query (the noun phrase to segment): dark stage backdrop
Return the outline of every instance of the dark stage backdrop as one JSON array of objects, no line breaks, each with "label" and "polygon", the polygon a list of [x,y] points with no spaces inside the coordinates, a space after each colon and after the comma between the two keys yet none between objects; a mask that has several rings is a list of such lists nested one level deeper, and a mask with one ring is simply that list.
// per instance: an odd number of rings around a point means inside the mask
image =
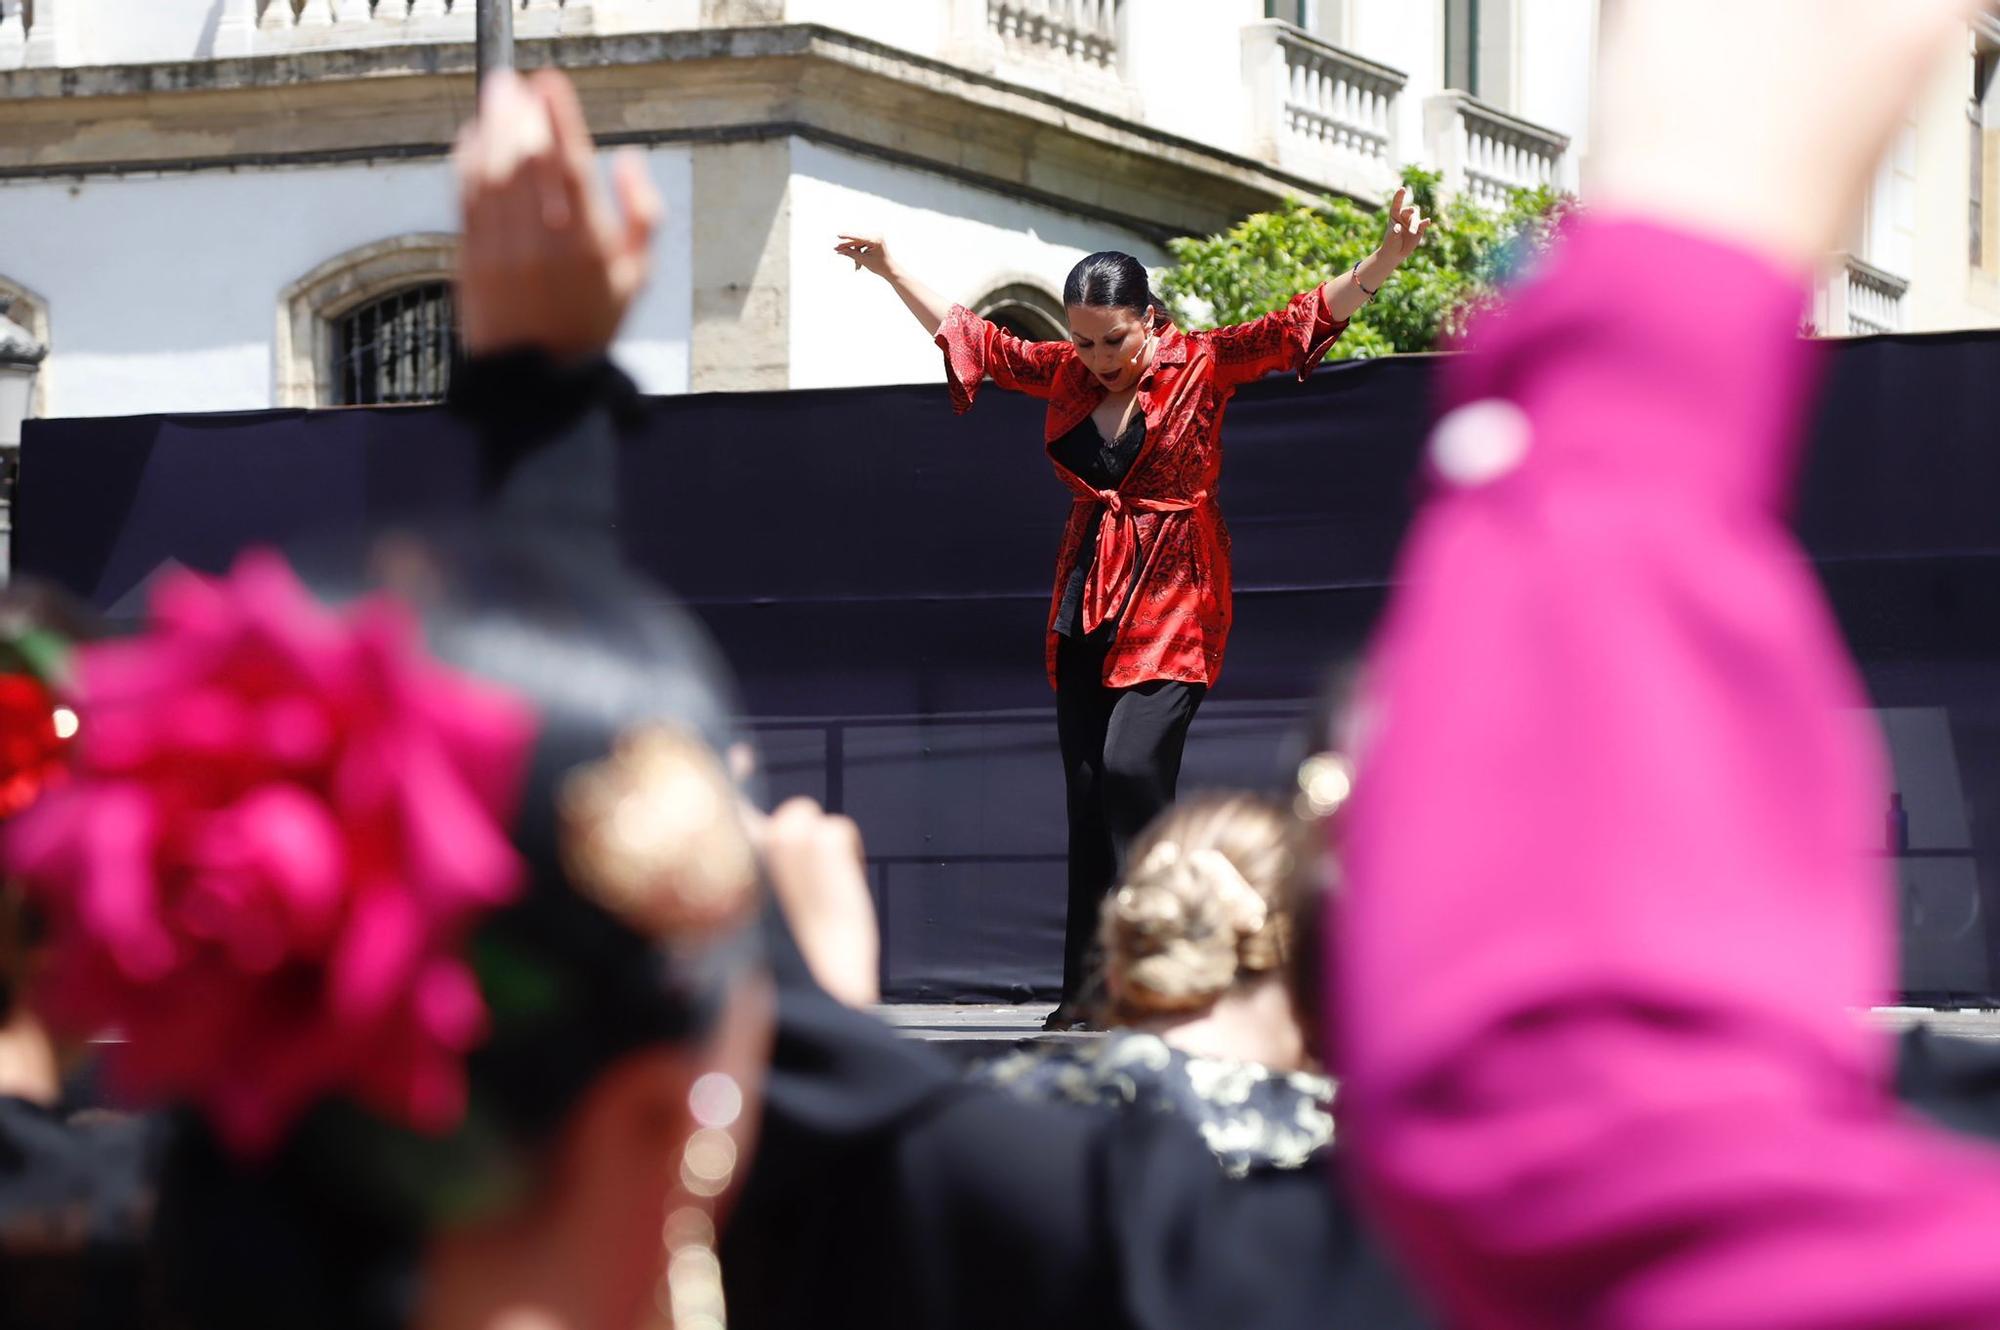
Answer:
[{"label": "dark stage backdrop", "polygon": [[[1041,673],[1041,631],[1067,492],[1052,479],[1040,446],[1040,404],[990,390],[970,417],[954,419],[938,386],[653,399],[649,424],[622,454],[620,537],[632,561],[689,600],[711,625],[740,673],[775,794],[809,793],[855,816],[868,835],[891,996],[924,1000],[1019,999],[1051,991],[1059,976],[1064,820],[1049,693]],[[1909,811],[1909,849],[1901,854],[1906,986],[1916,998],[1973,999],[1995,990],[2000,894],[2000,456],[1986,432],[2000,417],[2000,338],[1973,335],[1867,340],[1837,350],[1799,522],[1873,688]],[[472,442],[438,411],[400,409],[44,421],[27,425],[15,562],[123,615],[135,612],[146,581],[165,560],[218,570],[242,547],[468,509],[472,502]],[[1305,386],[1274,379],[1241,392],[1229,410],[1222,502],[1234,534],[1238,620],[1224,675],[1193,727],[1182,787],[1282,780],[1300,716],[1328,667],[1355,654],[1379,608],[1411,500],[1437,359],[1417,357],[1324,369]],[[1882,826],[1855,834],[1881,846]]]}]

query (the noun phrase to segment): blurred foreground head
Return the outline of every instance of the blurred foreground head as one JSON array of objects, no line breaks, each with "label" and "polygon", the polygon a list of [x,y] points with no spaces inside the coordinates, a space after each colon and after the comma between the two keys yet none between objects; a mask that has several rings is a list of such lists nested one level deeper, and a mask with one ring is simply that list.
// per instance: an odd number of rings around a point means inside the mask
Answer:
[{"label": "blurred foreground head", "polygon": [[1107,983],[1119,1019],[1127,1021],[1198,1016],[1232,993],[1274,978],[1286,987],[1307,1054],[1324,1059],[1315,1016],[1322,1001],[1318,938],[1340,873],[1334,824],[1352,789],[1351,724],[1354,671],[1344,667],[1328,673],[1293,741],[1286,745],[1283,786],[1271,792],[1212,792],[1183,798],[1158,817],[1131,851],[1131,866],[1103,909],[1099,930]]},{"label": "blurred foreground head", "polygon": [[[1109,990],[1121,1018],[1131,1020],[1198,1015],[1235,990],[1272,978],[1296,984],[1301,941],[1311,947],[1328,865],[1317,828],[1285,802],[1255,793],[1214,793],[1183,799],[1155,820],[1132,850],[1133,865],[1103,908],[1100,933]],[[1294,993],[1294,1005],[1300,1013],[1313,1009],[1305,994]]]},{"label": "blurred foreground head", "polygon": [[769,999],[753,942],[758,877],[733,788],[722,769],[734,700],[716,656],[693,621],[607,562],[555,546],[470,537],[377,542],[358,577],[329,576],[312,592],[277,555],[249,554],[223,579],[187,575],[162,583],[140,634],[79,652],[76,676],[82,727],[71,778],[6,830],[5,857],[49,921],[46,1009],[76,1029],[118,1031],[112,1084],[133,1101],[177,1106],[183,1124],[163,1183],[158,1230],[169,1282],[192,1324],[370,1327],[491,1324],[526,1306],[548,1327],[633,1326],[656,1304],[685,1327],[720,1316],[711,1215],[737,1167],[768,1037]]}]

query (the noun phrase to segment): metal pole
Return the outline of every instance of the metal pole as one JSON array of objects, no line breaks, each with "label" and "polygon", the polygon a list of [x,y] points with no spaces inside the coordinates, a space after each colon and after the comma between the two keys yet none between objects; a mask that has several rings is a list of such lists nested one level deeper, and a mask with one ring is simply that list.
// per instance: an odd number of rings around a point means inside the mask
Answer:
[{"label": "metal pole", "polygon": [[495,70],[514,68],[513,7],[519,0],[477,0],[476,27],[477,79],[482,86],[488,73]]}]

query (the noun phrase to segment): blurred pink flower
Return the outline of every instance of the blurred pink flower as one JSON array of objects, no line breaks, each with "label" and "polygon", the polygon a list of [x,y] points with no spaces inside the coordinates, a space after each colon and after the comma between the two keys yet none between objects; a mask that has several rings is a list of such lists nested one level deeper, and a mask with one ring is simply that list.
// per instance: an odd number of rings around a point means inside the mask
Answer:
[{"label": "blurred pink flower", "polygon": [[425,654],[413,617],[385,598],[337,614],[317,604],[276,554],[247,553],[224,580],[182,574],[159,586],[142,636],[81,649],[78,682],[91,720],[79,740],[73,779],[5,830],[4,859],[50,916],[52,952],[46,999],[51,1014],[74,1030],[123,1032],[111,1069],[118,1087],[135,1096],[198,1103],[225,1142],[245,1156],[267,1152],[314,1101],[340,1093],[419,1131],[448,1131],[464,1114],[463,1056],[484,1037],[485,1009],[460,949],[480,916],[517,896],[525,869],[508,836],[535,728],[531,710],[515,697],[447,669]]}]

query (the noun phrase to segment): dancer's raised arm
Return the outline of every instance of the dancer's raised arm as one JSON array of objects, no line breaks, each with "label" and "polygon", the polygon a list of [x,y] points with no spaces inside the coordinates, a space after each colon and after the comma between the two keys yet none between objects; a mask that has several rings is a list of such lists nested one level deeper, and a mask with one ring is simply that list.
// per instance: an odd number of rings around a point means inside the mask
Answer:
[{"label": "dancer's raised arm", "polygon": [[857,235],[841,234],[835,252],[851,260],[858,270],[865,270],[882,278],[897,294],[928,335],[935,337],[941,330],[952,304],[895,263],[883,238],[878,235]]},{"label": "dancer's raised arm", "polygon": [[969,410],[984,379],[990,376],[1000,387],[1047,399],[1052,393],[1057,369],[1075,353],[1069,342],[1029,342],[1016,337],[963,306],[947,301],[895,263],[883,238],[875,235],[840,235],[835,252],[885,280],[944,352],[953,406],[958,413]]},{"label": "dancer's raised arm", "polygon": [[1377,250],[1349,271],[1321,284],[1320,291],[1329,315],[1335,322],[1344,323],[1375,297],[1398,269],[1415,251],[1434,224],[1434,219],[1423,216],[1420,206],[1410,200],[1407,187],[1398,189],[1386,211],[1386,228],[1382,243]]},{"label": "dancer's raised arm", "polygon": [[1218,381],[1226,387],[1236,387],[1277,371],[1294,373],[1302,380],[1317,366],[1355,314],[1375,297],[1421,243],[1433,224],[1409,198],[1409,190],[1399,189],[1386,210],[1386,228],[1382,246],[1350,270],[1297,295],[1283,307],[1252,320],[1202,334],[1214,354]]}]

